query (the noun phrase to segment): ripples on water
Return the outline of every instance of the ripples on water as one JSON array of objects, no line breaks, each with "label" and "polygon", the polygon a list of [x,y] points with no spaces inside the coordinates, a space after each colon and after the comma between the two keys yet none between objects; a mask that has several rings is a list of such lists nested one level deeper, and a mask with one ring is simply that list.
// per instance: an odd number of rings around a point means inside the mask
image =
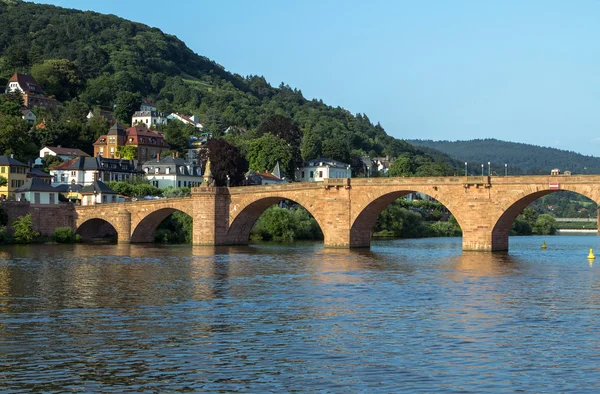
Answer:
[{"label": "ripples on water", "polygon": [[549,249],[541,251],[542,237],[511,238],[510,254],[461,253],[459,239],[376,241],[370,251],[324,250],[320,244],[301,244],[290,247],[272,244],[227,248],[108,245],[11,247],[0,250],[0,382],[1,392],[130,391],[247,392],[513,392],[599,391],[599,269],[585,259],[590,247],[600,249],[598,237],[547,237]]}]

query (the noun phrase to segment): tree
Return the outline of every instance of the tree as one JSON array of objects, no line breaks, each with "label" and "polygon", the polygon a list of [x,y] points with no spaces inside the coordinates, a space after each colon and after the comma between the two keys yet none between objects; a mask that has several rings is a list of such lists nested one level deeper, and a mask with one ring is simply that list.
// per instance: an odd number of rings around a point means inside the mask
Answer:
[{"label": "tree", "polygon": [[22,117],[21,109],[23,106],[23,100],[20,91],[16,90],[6,94],[0,97],[0,114],[5,115]]},{"label": "tree", "polygon": [[257,136],[261,136],[267,133],[269,133],[284,140],[294,148],[299,148],[302,138],[302,134],[299,128],[290,118],[280,115],[271,115],[266,118],[259,126],[257,130]]},{"label": "tree", "polygon": [[115,115],[118,121],[129,124],[135,111],[139,110],[142,101],[142,97],[140,93],[134,93],[127,91],[118,93],[116,100],[116,104]]},{"label": "tree", "polygon": [[130,160],[137,160],[138,156],[138,147],[136,146],[127,145],[117,146],[117,156],[118,156],[123,159]]},{"label": "tree", "polygon": [[408,176],[414,176],[414,170],[415,164],[412,158],[409,154],[403,154],[396,159],[391,165],[389,169],[389,175],[393,177]]},{"label": "tree", "polygon": [[6,155],[13,154],[21,160],[23,160],[36,154],[37,148],[28,133],[29,127],[25,120],[15,116],[5,116],[0,118],[0,152]]},{"label": "tree", "polygon": [[50,59],[38,64],[34,64],[31,68],[30,73],[42,87],[46,94],[55,96],[60,101],[65,101],[75,97],[82,85],[82,83],[73,63],[69,60],[65,59]]},{"label": "tree", "polygon": [[330,158],[341,162],[348,163],[350,159],[350,151],[349,146],[347,142],[341,139],[334,139],[330,138],[324,140],[322,144],[322,153],[323,157]]},{"label": "tree", "polygon": [[295,171],[292,148],[284,140],[271,134],[266,134],[261,137],[250,141],[248,148],[248,153],[247,157],[249,162],[250,169],[258,171],[272,170],[278,161],[283,169],[285,174],[288,178],[293,177]]},{"label": "tree", "polygon": [[13,229],[13,237],[17,243],[31,243],[33,239],[39,235],[38,231],[33,230],[32,215],[28,214],[18,218],[14,221],[12,225]]},{"label": "tree", "polygon": [[185,157],[187,156],[188,138],[186,135],[186,128],[184,123],[177,120],[172,120],[174,121],[169,121],[167,125],[163,128],[165,140],[171,147],[171,149],[179,153],[180,156]]},{"label": "tree", "polygon": [[537,219],[533,228],[533,233],[541,235],[553,235],[556,233],[557,227],[556,221],[551,215],[547,214],[541,214]]},{"label": "tree", "polygon": [[208,141],[206,145],[207,157],[211,163],[211,172],[217,186],[227,186],[227,174],[229,177],[231,186],[242,185],[245,178],[244,175],[248,168],[248,162],[240,153],[238,148],[221,139],[213,138]]},{"label": "tree", "polygon": [[306,161],[316,159],[321,157],[322,147],[322,141],[320,135],[314,130],[307,130],[304,135],[302,139],[301,148],[301,154],[302,158]]},{"label": "tree", "polygon": [[0,205],[0,226],[6,226],[6,225],[8,222],[8,215],[4,206]]}]

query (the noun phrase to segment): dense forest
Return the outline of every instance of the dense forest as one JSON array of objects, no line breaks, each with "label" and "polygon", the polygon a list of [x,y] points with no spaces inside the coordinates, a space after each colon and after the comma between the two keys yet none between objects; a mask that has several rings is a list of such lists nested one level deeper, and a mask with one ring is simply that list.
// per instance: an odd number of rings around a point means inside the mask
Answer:
[{"label": "dense forest", "polygon": [[[272,168],[274,158],[282,157],[288,174],[297,162],[318,157],[327,157],[353,164],[357,176],[361,171],[360,157],[409,155],[420,168],[419,174],[441,175],[454,173],[452,160],[438,152],[426,153],[404,141],[388,136],[382,126],[374,123],[364,114],[352,114],[343,108],[326,105],[320,100],[306,100],[301,91],[283,84],[273,88],[262,76],[242,76],[228,72],[222,66],[207,58],[194,53],[180,40],[157,29],[114,16],[23,2],[19,0],[0,0],[0,87],[16,71],[33,75],[48,94],[55,97],[61,104],[57,113],[47,113],[39,108],[40,114],[50,125],[44,132],[36,131],[32,137],[34,144],[62,144],[90,151],[93,140],[102,130],[103,125],[88,126],[81,115],[95,108],[116,109],[117,118],[124,124],[142,97],[150,100],[162,111],[198,115],[205,127],[204,131],[237,147],[252,170]],[[183,153],[185,140],[179,130],[171,130],[166,136],[169,143]],[[20,143],[18,148],[3,143],[0,135],[0,148],[11,148],[21,155],[35,154],[22,148],[31,145]],[[264,146],[279,147],[286,144],[290,149],[277,151],[275,155],[260,148]],[[262,137],[261,144],[251,142]],[[224,136],[227,129],[234,131]]]},{"label": "dense forest", "polygon": [[487,175],[487,162],[491,162],[493,174],[504,175],[506,163],[509,175],[530,174],[550,174],[551,169],[557,168],[562,171],[569,170],[574,174],[600,174],[600,157],[588,156],[569,151],[520,143],[509,142],[492,139],[477,139],[467,141],[443,141],[421,140],[409,140],[410,143],[425,150],[430,149],[443,152],[457,160],[469,163],[469,172],[475,174],[482,170],[480,165],[484,164],[484,170]]}]

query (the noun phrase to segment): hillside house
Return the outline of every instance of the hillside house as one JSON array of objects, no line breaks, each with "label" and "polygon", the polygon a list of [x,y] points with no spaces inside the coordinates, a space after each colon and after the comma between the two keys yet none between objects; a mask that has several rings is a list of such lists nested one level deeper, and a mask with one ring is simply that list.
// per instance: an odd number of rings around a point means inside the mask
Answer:
[{"label": "hillside house", "polygon": [[40,85],[32,76],[15,72],[8,82],[4,93],[9,93],[14,91],[18,91],[22,94],[24,106],[29,110],[35,106],[55,108],[57,103],[55,99],[46,97]]},{"label": "hillside house", "polygon": [[204,129],[203,128],[203,126],[199,121],[199,117],[195,115],[188,116],[181,114],[176,113],[172,113],[166,117],[170,120],[177,120],[182,122],[182,123],[191,125],[196,128],[200,130]]},{"label": "hillside house", "polygon": [[29,124],[27,125],[34,126],[36,123],[36,119],[37,121],[36,115],[30,110],[26,108],[21,108],[22,118]]},{"label": "hillside house", "polygon": [[144,162],[153,159],[159,154],[168,151],[170,147],[161,135],[153,131],[142,125],[138,125],[125,129],[117,123],[110,128],[108,133],[99,137],[94,144],[94,156],[99,155],[108,158],[118,158],[118,148],[122,146],[131,146],[137,148],[137,161]]},{"label": "hillside house", "polygon": [[113,190],[104,183],[100,181],[96,181],[90,185],[83,187],[80,193],[82,197],[81,202],[82,205],[91,205],[124,202],[126,197],[120,195]]},{"label": "hillside house", "polygon": [[167,117],[164,112],[154,111],[137,111],[133,114],[131,124],[134,125],[144,125],[149,128],[152,127],[156,127],[167,124]]},{"label": "hillside house", "polygon": [[39,157],[43,158],[47,156],[55,156],[59,157],[63,161],[67,161],[73,159],[77,157],[90,157],[88,154],[79,149],[75,148],[64,148],[60,146],[56,147],[50,147],[46,146],[41,149],[39,153]]}]

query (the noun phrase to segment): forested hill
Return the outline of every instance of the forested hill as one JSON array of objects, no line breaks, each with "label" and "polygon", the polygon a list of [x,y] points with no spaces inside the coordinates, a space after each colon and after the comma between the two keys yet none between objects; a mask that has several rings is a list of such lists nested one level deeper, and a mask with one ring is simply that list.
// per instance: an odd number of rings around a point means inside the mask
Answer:
[{"label": "forested hill", "polygon": [[[84,112],[95,107],[108,108],[142,97],[149,99],[163,112],[180,112],[199,116],[207,131],[217,138],[230,126],[237,126],[236,130],[249,130],[243,138],[229,140],[247,155],[249,140],[265,134],[253,134],[266,119],[275,114],[290,118],[301,133],[294,159],[306,159],[324,156],[348,162],[361,156],[396,156],[406,153],[414,157],[423,174],[430,172],[452,173],[451,160],[438,152],[426,154],[404,141],[388,136],[381,125],[372,123],[365,114],[352,114],[343,108],[326,105],[320,100],[306,100],[301,91],[282,84],[274,88],[261,76],[244,77],[226,71],[222,66],[207,58],[196,54],[177,38],[160,30],[114,16],[23,2],[19,0],[0,0],[0,87],[16,71],[33,75],[48,94],[56,97],[61,105],[50,126],[58,131],[34,136],[38,143],[71,145],[89,151],[95,132],[77,134],[74,126]],[[121,121],[128,121],[123,115]]]},{"label": "forested hill", "polygon": [[474,173],[483,162],[487,172],[487,161],[491,162],[494,170],[501,175],[504,171],[504,164],[507,163],[510,173],[535,174],[549,174],[552,168],[558,168],[562,171],[569,170],[576,174],[600,174],[600,157],[587,156],[570,151],[527,144],[502,141],[494,139],[476,139],[467,141],[443,141],[421,140],[408,140],[411,144],[425,149],[430,148],[441,151],[460,161],[469,163],[469,167]]}]

